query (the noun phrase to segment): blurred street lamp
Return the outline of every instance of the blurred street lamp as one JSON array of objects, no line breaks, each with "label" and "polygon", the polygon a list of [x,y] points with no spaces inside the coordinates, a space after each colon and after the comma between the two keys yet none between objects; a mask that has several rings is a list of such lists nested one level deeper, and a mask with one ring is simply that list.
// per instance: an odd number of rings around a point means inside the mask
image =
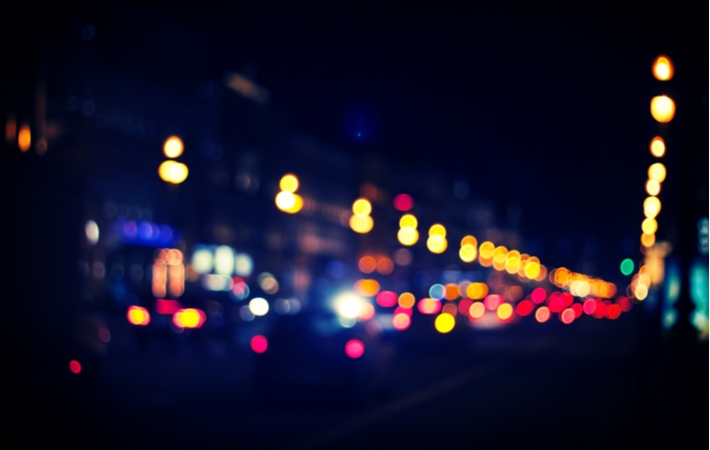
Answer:
[{"label": "blurred street lamp", "polygon": [[655,78],[661,81],[668,81],[673,77],[674,73],[674,68],[672,63],[668,57],[661,55],[656,58],[653,65],[653,74]]},{"label": "blurred street lamp", "polygon": [[186,165],[177,161],[167,160],[160,165],[158,171],[160,178],[164,181],[173,184],[180,184],[188,177],[188,169]]},{"label": "blurred street lamp", "polygon": [[650,108],[653,118],[660,123],[668,123],[674,118],[676,107],[674,101],[670,97],[663,95],[657,96],[652,99]]},{"label": "blurred street lamp", "polygon": [[183,154],[184,147],[183,143],[180,138],[175,136],[170,136],[165,142],[163,148],[164,155],[168,158],[176,158]]}]

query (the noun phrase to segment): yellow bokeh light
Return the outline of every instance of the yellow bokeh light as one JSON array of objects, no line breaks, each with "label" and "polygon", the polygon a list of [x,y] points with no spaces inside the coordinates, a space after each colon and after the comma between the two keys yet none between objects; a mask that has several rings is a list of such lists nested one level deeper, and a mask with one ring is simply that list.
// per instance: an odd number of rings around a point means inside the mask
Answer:
[{"label": "yellow bokeh light", "polygon": [[363,216],[357,215],[353,215],[350,219],[349,223],[352,230],[358,233],[363,234],[367,233],[373,229],[374,223],[373,219],[368,215]]},{"label": "yellow bokeh light", "polygon": [[478,243],[475,237],[470,235],[468,235],[461,239],[461,246],[470,245],[474,247],[477,247]]},{"label": "yellow bokeh light", "polygon": [[292,174],[286,174],[280,179],[279,186],[282,191],[293,193],[298,189],[299,185],[299,181],[297,177]]},{"label": "yellow bokeh light", "polygon": [[362,296],[369,297],[374,296],[378,293],[380,289],[380,285],[376,280],[370,279],[363,279],[355,282],[354,289],[356,293]]},{"label": "yellow bokeh light", "polygon": [[653,138],[650,145],[650,150],[652,155],[659,158],[665,155],[666,148],[665,143],[661,137],[658,136]]},{"label": "yellow bokeh light", "polygon": [[491,258],[483,258],[479,252],[479,256],[478,260],[479,264],[483,267],[491,267],[493,264],[493,259]]},{"label": "yellow bokeh light", "polygon": [[658,225],[656,220],[652,218],[646,218],[642,223],[642,230],[644,234],[654,234],[657,230]]},{"label": "yellow bokeh light", "polygon": [[660,213],[661,207],[661,202],[657,197],[651,196],[646,198],[643,205],[644,207],[644,213],[647,218],[654,218]]},{"label": "yellow bokeh light", "polygon": [[525,266],[525,275],[528,279],[533,280],[537,279],[541,273],[541,266],[539,262],[535,261],[528,261]]},{"label": "yellow bokeh light", "polygon": [[439,235],[431,235],[427,240],[426,244],[428,249],[433,253],[437,254],[441,254],[446,250],[447,246],[447,240],[443,236]]},{"label": "yellow bokeh light", "polygon": [[492,259],[495,248],[495,247],[493,243],[489,241],[485,241],[480,245],[479,249],[479,253],[482,258],[487,259]]},{"label": "yellow bokeh light", "polygon": [[475,300],[479,300],[485,298],[488,294],[488,286],[484,283],[478,282],[474,282],[469,285],[466,290],[466,293],[469,298]]},{"label": "yellow bokeh light", "polygon": [[665,180],[666,176],[666,170],[665,166],[661,163],[654,163],[649,167],[648,172],[649,179],[654,180],[661,183]]},{"label": "yellow bokeh light", "polygon": [[440,224],[435,224],[430,227],[429,232],[429,236],[440,236],[443,238],[447,237],[446,236],[446,230],[444,226]]},{"label": "yellow bokeh light", "polygon": [[301,210],[303,206],[303,200],[298,194],[294,194],[290,192],[286,191],[282,191],[277,194],[275,201],[277,206],[281,211],[293,214]]},{"label": "yellow bokeh light", "polygon": [[[539,281],[539,282],[543,281],[547,278],[548,274],[547,268],[543,265],[539,263],[539,268],[540,272],[538,276],[534,278],[535,281]],[[527,273],[527,267],[526,269],[526,275]]]},{"label": "yellow bokeh light", "polygon": [[438,315],[435,321],[435,327],[438,332],[444,334],[450,332],[454,327],[455,323],[455,319],[453,315],[447,313],[443,313]]},{"label": "yellow bokeh light", "polygon": [[161,179],[169,183],[176,184],[182,183],[188,177],[188,169],[185,164],[171,160],[167,160],[160,165],[158,172]]},{"label": "yellow bokeh light", "polygon": [[411,246],[415,244],[419,239],[419,235],[418,231],[414,228],[410,227],[403,227],[398,231],[397,236],[399,242],[403,245],[407,246]]},{"label": "yellow bokeh light", "polygon": [[398,305],[403,308],[413,308],[416,302],[414,295],[408,292],[401,293],[398,299]]},{"label": "yellow bokeh light", "polygon": [[653,65],[653,74],[655,78],[661,81],[666,81],[671,79],[674,74],[674,70],[673,65],[669,58],[665,56],[661,55],[656,58]]},{"label": "yellow bokeh light", "polygon": [[176,158],[182,155],[184,148],[183,143],[179,137],[175,136],[170,136],[165,142],[163,148],[164,155],[168,158]]},{"label": "yellow bokeh light", "polygon": [[18,135],[18,146],[21,151],[25,152],[29,150],[31,143],[31,132],[29,126],[25,125],[20,128]]},{"label": "yellow bokeh light", "polygon": [[371,213],[372,209],[371,203],[367,199],[361,198],[353,202],[352,210],[355,215],[363,217],[367,216]]},{"label": "yellow bokeh light", "polygon": [[500,265],[504,265],[507,257],[508,251],[509,250],[505,247],[503,246],[499,246],[495,248],[493,255],[493,259],[494,263],[498,263]]},{"label": "yellow bokeh light", "polygon": [[640,301],[642,301],[647,297],[648,293],[648,288],[647,286],[643,284],[639,284],[634,290],[634,294],[636,298]]},{"label": "yellow bokeh light", "polygon": [[648,195],[652,196],[656,196],[660,193],[661,187],[660,183],[657,181],[653,179],[648,179],[646,185],[646,191]]},{"label": "yellow bokeh light", "polygon": [[508,319],[512,316],[513,312],[513,308],[511,307],[513,306],[508,303],[503,303],[498,306],[498,307],[496,312],[499,319],[503,320],[507,320]]},{"label": "yellow bokeh light", "polygon": [[511,274],[515,274],[520,270],[521,257],[520,252],[516,250],[512,250],[506,255],[505,268],[506,271]]},{"label": "yellow bokeh light", "polygon": [[400,219],[399,224],[401,228],[410,227],[416,229],[418,225],[418,221],[417,221],[416,217],[410,214],[404,214]]},{"label": "yellow bokeh light", "polygon": [[461,247],[459,251],[459,255],[460,259],[464,262],[474,262],[477,256],[477,251],[474,245],[466,244]]},{"label": "yellow bokeh light", "polygon": [[674,118],[676,107],[674,101],[668,96],[663,95],[654,97],[651,102],[651,113],[654,119],[660,123],[668,123]]},{"label": "yellow bokeh light", "polygon": [[643,246],[648,248],[653,246],[655,242],[655,234],[647,234],[645,233],[641,235],[641,242]]}]

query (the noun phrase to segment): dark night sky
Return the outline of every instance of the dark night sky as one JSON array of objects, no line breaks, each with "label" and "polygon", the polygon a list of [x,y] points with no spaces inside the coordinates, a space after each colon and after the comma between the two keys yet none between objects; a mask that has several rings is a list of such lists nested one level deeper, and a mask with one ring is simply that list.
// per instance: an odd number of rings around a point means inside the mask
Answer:
[{"label": "dark night sky", "polygon": [[[58,15],[46,10],[41,21],[27,23],[54,39],[73,19],[96,25],[95,45],[122,49],[126,53],[142,53],[142,35],[161,33],[160,27],[138,29],[127,20],[136,12],[148,10],[195,32],[206,44],[198,66],[188,70],[217,80],[227,71],[254,64],[257,82],[271,90],[274,104],[288,113],[298,127],[330,144],[354,153],[380,152],[398,161],[440,168],[444,176],[468,178],[474,193],[497,200],[502,204],[523,203],[523,227],[527,236],[569,236],[577,241],[592,235],[616,249],[622,236],[637,238],[642,217],[643,186],[650,157],[646,146],[657,129],[648,111],[649,99],[664,87],[651,77],[650,65],[659,53],[671,54],[678,68],[670,93],[681,92],[689,102],[707,93],[707,22],[692,22],[701,11],[661,9],[623,10],[604,7],[575,7],[574,11],[420,5],[376,7],[338,3],[329,10],[305,5],[289,6],[257,3],[226,6],[201,2],[197,4],[132,10],[125,6],[62,9]],[[367,105],[379,115],[376,133],[366,142],[356,142],[343,131],[343,117],[350,106]],[[156,62],[151,70],[160,76],[179,78]],[[697,79],[701,80],[704,92],[695,89]]]}]

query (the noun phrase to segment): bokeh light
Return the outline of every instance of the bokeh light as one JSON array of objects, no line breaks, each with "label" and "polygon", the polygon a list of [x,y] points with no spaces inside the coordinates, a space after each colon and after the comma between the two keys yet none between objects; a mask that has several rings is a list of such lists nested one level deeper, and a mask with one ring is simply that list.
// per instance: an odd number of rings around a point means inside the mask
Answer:
[{"label": "bokeh light", "polygon": [[657,197],[651,196],[645,199],[643,203],[645,216],[648,218],[654,218],[660,213],[661,207],[661,202]]},{"label": "bokeh light", "polygon": [[533,312],[534,308],[534,303],[529,300],[521,300],[516,306],[516,312],[519,316],[524,317],[529,316]]},{"label": "bokeh light", "polygon": [[470,307],[469,310],[469,316],[473,319],[478,319],[482,317],[485,313],[486,311],[485,305],[481,302],[473,302]]},{"label": "bokeh light", "polygon": [[626,276],[630,275],[634,270],[634,261],[629,258],[625,258],[622,262],[620,266],[621,273]]},{"label": "bokeh light", "polygon": [[373,305],[367,302],[363,302],[361,306],[361,308],[360,312],[358,316],[358,319],[365,321],[372,319],[375,315],[376,311]]},{"label": "bokeh light", "polygon": [[470,307],[473,303],[472,300],[468,299],[463,299],[459,301],[458,306],[458,312],[463,315],[467,315],[469,313]]},{"label": "bokeh light", "polygon": [[503,297],[499,295],[495,294],[489,294],[491,295],[486,296],[484,300],[484,304],[487,310],[492,311],[493,311],[497,310],[498,306],[503,303]]},{"label": "bokeh light", "polygon": [[459,255],[460,259],[464,262],[468,262],[469,263],[475,261],[477,256],[477,251],[475,246],[470,244],[466,244],[461,247],[459,251]]},{"label": "bokeh light", "polygon": [[184,147],[182,141],[179,137],[175,136],[171,136],[164,142],[163,151],[164,155],[168,158],[176,158],[182,155]]},{"label": "bokeh light", "polygon": [[81,373],[82,368],[81,364],[77,361],[72,359],[69,363],[69,369],[72,373],[77,374]]},{"label": "bokeh light", "polygon": [[354,285],[354,289],[358,294],[363,296],[370,297],[374,296],[378,293],[380,289],[380,285],[376,280],[370,279],[357,280]]},{"label": "bokeh light", "polygon": [[177,310],[173,315],[173,324],[179,328],[200,328],[204,323],[206,319],[206,316],[204,312],[198,309],[192,308]]},{"label": "bokeh light", "polygon": [[446,290],[445,286],[437,283],[437,284],[432,285],[429,290],[429,297],[439,300],[445,299],[444,298],[446,294]]},{"label": "bokeh light", "polygon": [[453,315],[446,313],[442,313],[437,316],[435,320],[435,327],[438,332],[443,334],[448,333],[454,329],[455,323],[455,319]]},{"label": "bokeh light", "polygon": [[250,300],[249,305],[249,310],[256,316],[263,316],[267,314],[269,310],[269,304],[265,298],[257,297]]},{"label": "bokeh light", "polygon": [[479,254],[481,258],[488,259],[492,259],[494,253],[495,247],[493,243],[489,241],[485,241],[480,245],[479,250]]},{"label": "bokeh light", "polygon": [[94,245],[98,242],[99,238],[99,228],[96,222],[90,219],[85,225],[85,233],[86,237],[90,244]]},{"label": "bokeh light", "polygon": [[412,197],[406,194],[399,194],[394,197],[393,202],[394,207],[399,211],[403,212],[408,211],[412,209],[414,205]]},{"label": "bokeh light", "polygon": [[341,316],[348,319],[356,319],[362,314],[363,305],[367,302],[362,298],[350,293],[346,293],[337,297],[334,302],[334,306],[337,313]]},{"label": "bokeh light", "polygon": [[303,205],[303,199],[297,194],[291,192],[285,191],[280,191],[275,198],[275,202],[279,210],[287,213],[294,214],[298,212],[302,209]]},{"label": "bokeh light", "polygon": [[586,299],[583,304],[583,310],[585,314],[590,315],[594,314],[597,305],[598,299],[597,299],[589,298],[591,299]]},{"label": "bokeh light", "polygon": [[353,213],[357,216],[363,216],[361,217],[367,216],[371,213],[372,209],[371,203],[367,199],[361,198],[356,200],[353,204],[352,209]]},{"label": "bokeh light", "polygon": [[606,314],[608,319],[614,320],[620,317],[622,310],[621,306],[617,304],[612,304],[614,305],[610,305],[607,309],[607,314]]},{"label": "bokeh light", "polygon": [[369,256],[363,256],[358,263],[358,267],[361,272],[369,274],[375,271],[377,266],[377,262],[373,257]]},{"label": "bokeh light", "polygon": [[667,56],[661,55],[656,58],[653,64],[653,69],[652,69],[654,77],[660,81],[667,81],[673,78],[674,73],[674,69],[673,65],[671,61]]},{"label": "bokeh light", "polygon": [[364,353],[365,347],[362,341],[356,339],[352,339],[347,342],[345,346],[345,351],[347,356],[354,359],[360,358]]},{"label": "bokeh light", "polygon": [[376,300],[377,304],[383,307],[394,307],[398,301],[398,297],[396,293],[391,291],[382,291],[377,295]]},{"label": "bokeh light", "polygon": [[647,194],[651,196],[655,196],[659,195],[661,188],[661,184],[657,181],[653,179],[649,179],[646,183],[645,187]]},{"label": "bokeh light", "polygon": [[645,233],[641,235],[641,240],[642,246],[648,248],[653,246],[655,242],[656,238],[655,239],[655,234],[647,234]]},{"label": "bokeh light", "polygon": [[394,254],[394,260],[397,265],[402,266],[406,266],[412,263],[412,255],[409,250],[404,248],[399,248],[401,249],[396,250]]},{"label": "bokeh light", "polygon": [[440,236],[443,238],[447,237],[446,236],[446,230],[444,226],[440,224],[435,224],[430,227],[429,232],[429,236]]},{"label": "bokeh light", "polygon": [[531,298],[534,303],[539,304],[544,302],[547,296],[547,293],[544,288],[539,287],[535,289],[534,289],[531,294]]},{"label": "bokeh light", "polygon": [[646,218],[642,223],[642,229],[643,233],[648,234],[653,234],[657,231],[658,225],[656,220],[652,218]]},{"label": "bokeh light", "polygon": [[18,138],[17,140],[19,149],[23,152],[27,152],[31,145],[31,134],[29,126],[23,125],[20,129],[18,134]]},{"label": "bokeh light", "polygon": [[508,299],[511,301],[516,302],[521,299],[523,295],[523,291],[521,287],[519,286],[512,286],[507,292]]},{"label": "bokeh light", "polygon": [[138,306],[129,306],[127,313],[127,318],[130,323],[137,326],[147,326],[150,322],[150,316],[149,312],[145,308]]},{"label": "bokeh light", "polygon": [[377,272],[383,275],[388,275],[392,273],[394,269],[394,264],[392,260],[386,257],[382,257],[377,262]]},{"label": "bokeh light", "polygon": [[637,300],[642,301],[648,296],[648,288],[645,284],[640,284],[635,288],[634,293]]},{"label": "bokeh light", "polygon": [[653,118],[660,123],[668,123],[674,118],[676,107],[674,101],[669,97],[665,95],[652,97],[650,109]]},{"label": "bokeh light", "polygon": [[353,215],[350,219],[349,223],[352,230],[358,233],[363,234],[367,233],[373,229],[374,222],[371,216],[367,216]]},{"label": "bokeh light", "polygon": [[497,317],[501,320],[507,320],[511,318],[513,314],[513,308],[511,304],[507,303],[501,303],[496,310]]},{"label": "bokeh light", "polygon": [[662,183],[666,177],[666,168],[664,164],[659,162],[651,165],[648,170],[648,175],[649,179],[657,181],[658,183]]},{"label": "bokeh light", "polygon": [[441,309],[442,306],[440,301],[436,299],[430,298],[424,298],[419,300],[417,304],[418,309],[420,313],[429,315],[438,313]]},{"label": "bokeh light", "polygon": [[440,235],[437,234],[429,236],[426,243],[427,247],[432,253],[439,254],[443,253],[446,249],[448,244],[446,238]]},{"label": "bokeh light", "polygon": [[268,341],[263,335],[257,335],[251,338],[250,345],[254,352],[259,354],[263,353],[267,350],[268,346]]},{"label": "bokeh light", "polygon": [[281,179],[279,183],[280,190],[286,192],[295,193],[299,186],[299,180],[295,175],[291,174],[285,174]]},{"label": "bokeh light", "polygon": [[535,315],[536,321],[540,323],[544,323],[548,321],[550,317],[550,311],[547,307],[543,306],[541,306],[536,310]]},{"label": "bokeh light", "polygon": [[574,309],[570,308],[565,308],[560,314],[560,320],[565,324],[570,324],[575,320],[576,316]]},{"label": "bokeh light", "polygon": [[474,282],[469,285],[466,291],[468,297],[474,300],[478,300],[482,299],[488,295],[488,286],[484,283],[478,282]]},{"label": "bokeh light", "polygon": [[444,304],[441,311],[443,313],[449,314],[455,317],[458,313],[458,308],[456,304],[454,303],[449,302]]},{"label": "bokeh light", "polygon": [[400,331],[407,329],[411,323],[411,319],[409,315],[404,313],[398,313],[400,314],[395,314],[392,320],[392,324],[394,328]]},{"label": "bokeh light", "polygon": [[404,228],[409,227],[416,229],[418,225],[418,221],[417,221],[416,217],[410,214],[406,214],[401,217],[399,222],[400,228]]},{"label": "bokeh light", "polygon": [[457,299],[460,295],[459,291],[459,287],[457,284],[453,283],[448,283],[444,286],[445,290],[444,297],[447,300],[453,300]]},{"label": "bokeh light", "polygon": [[419,238],[419,233],[415,228],[411,227],[403,227],[398,230],[397,238],[402,245],[409,246],[415,245]]},{"label": "bokeh light", "polygon": [[398,302],[399,306],[403,308],[413,308],[416,302],[416,300],[413,294],[408,292],[405,292],[399,295]]},{"label": "bokeh light", "polygon": [[181,184],[188,176],[188,169],[185,164],[171,160],[165,160],[159,167],[158,172],[161,179],[166,182],[174,184]]},{"label": "bokeh light", "polygon": [[656,157],[660,158],[664,156],[666,151],[666,146],[664,141],[661,137],[657,136],[653,138],[650,144],[650,150],[652,155]]}]

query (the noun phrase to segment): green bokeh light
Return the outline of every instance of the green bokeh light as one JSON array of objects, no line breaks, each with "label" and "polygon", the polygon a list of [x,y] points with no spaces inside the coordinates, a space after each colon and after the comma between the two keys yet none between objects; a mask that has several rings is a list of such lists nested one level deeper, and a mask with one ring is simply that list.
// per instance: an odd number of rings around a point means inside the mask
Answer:
[{"label": "green bokeh light", "polygon": [[620,266],[620,269],[623,275],[627,276],[631,274],[634,270],[634,263],[631,259],[627,258],[628,259],[623,260]]}]

